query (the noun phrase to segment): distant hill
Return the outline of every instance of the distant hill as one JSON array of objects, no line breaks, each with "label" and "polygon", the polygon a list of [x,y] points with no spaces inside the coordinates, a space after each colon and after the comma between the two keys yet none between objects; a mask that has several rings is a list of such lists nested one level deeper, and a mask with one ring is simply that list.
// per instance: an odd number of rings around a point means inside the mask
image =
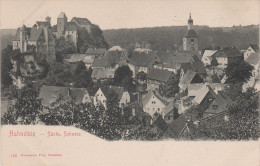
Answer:
[{"label": "distant hill", "polygon": [[[146,42],[150,44],[153,50],[176,50],[182,46],[182,39],[187,29],[187,26],[167,26],[163,27],[142,28],[130,29],[119,29],[105,30],[103,31],[105,38],[111,46],[116,45],[120,45],[127,49],[132,49],[138,41],[139,43]],[[213,27],[213,28],[206,26],[194,26],[195,30],[199,36],[199,49],[214,47],[236,46],[240,49],[246,49],[249,44],[253,43],[257,44],[259,37],[259,25],[251,25],[249,26],[244,26],[222,27]]]},{"label": "distant hill", "polygon": [[1,43],[0,41],[1,45],[0,44],[1,51],[2,49],[7,47],[7,45],[11,45],[12,43],[12,39],[13,41],[16,31],[16,29],[0,29],[0,39]]}]

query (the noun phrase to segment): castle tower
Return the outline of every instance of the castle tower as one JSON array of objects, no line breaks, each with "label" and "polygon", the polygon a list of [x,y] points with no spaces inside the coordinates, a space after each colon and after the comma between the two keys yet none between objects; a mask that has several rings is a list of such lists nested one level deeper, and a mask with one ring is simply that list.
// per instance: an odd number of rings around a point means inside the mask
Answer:
[{"label": "castle tower", "polygon": [[27,45],[25,39],[26,39],[26,35],[25,30],[26,32],[26,27],[24,24],[20,29],[19,40],[20,38],[19,42],[19,46],[21,53],[26,52]]},{"label": "castle tower", "polygon": [[65,25],[67,22],[67,17],[64,12],[61,12],[57,19],[57,36],[58,38],[62,36],[65,32]]},{"label": "castle tower", "polygon": [[50,23],[48,24],[51,25],[51,17],[47,16],[46,18],[46,22]]},{"label": "castle tower", "polygon": [[199,36],[196,33],[193,28],[193,19],[191,17],[191,13],[188,20],[188,24],[187,28],[188,30],[186,33],[183,38],[183,50],[188,51],[194,50],[198,51],[198,40]]}]

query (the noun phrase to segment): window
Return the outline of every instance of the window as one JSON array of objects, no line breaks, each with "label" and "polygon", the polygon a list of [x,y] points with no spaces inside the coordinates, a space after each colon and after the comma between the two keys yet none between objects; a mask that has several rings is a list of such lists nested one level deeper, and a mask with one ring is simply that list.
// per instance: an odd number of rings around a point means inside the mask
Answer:
[{"label": "window", "polygon": [[158,111],[160,111],[160,108],[158,108]]},{"label": "window", "polygon": [[194,39],[191,39],[192,44],[194,41]]},{"label": "window", "polygon": [[156,104],[156,102],[154,101],[152,101],[152,104]]},{"label": "window", "polygon": [[18,42],[16,42],[16,47],[18,47]]}]

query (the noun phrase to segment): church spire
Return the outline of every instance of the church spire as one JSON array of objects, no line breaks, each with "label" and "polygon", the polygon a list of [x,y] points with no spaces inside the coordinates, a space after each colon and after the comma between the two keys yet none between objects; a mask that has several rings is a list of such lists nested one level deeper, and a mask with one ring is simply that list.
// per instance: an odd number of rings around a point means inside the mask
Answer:
[{"label": "church spire", "polygon": [[191,29],[193,29],[193,19],[191,17],[191,13],[190,13],[188,21],[188,30]]}]

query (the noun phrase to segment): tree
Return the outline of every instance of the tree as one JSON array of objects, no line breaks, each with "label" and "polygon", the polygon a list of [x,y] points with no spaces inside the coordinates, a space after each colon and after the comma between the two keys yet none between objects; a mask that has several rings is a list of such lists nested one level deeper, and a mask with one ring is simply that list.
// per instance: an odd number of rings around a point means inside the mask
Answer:
[{"label": "tree", "polygon": [[16,101],[15,105],[8,110],[4,115],[2,119],[2,121],[6,124],[27,124],[25,125],[33,124],[37,123],[37,118],[41,112],[42,110],[41,100],[39,99],[38,98],[38,93],[33,87],[29,86],[27,86],[20,90],[17,101]]},{"label": "tree", "polygon": [[82,53],[86,53],[87,49],[91,46],[94,46],[94,42],[92,37],[85,28],[83,28],[79,30],[78,33],[77,49],[77,52]]},{"label": "tree", "polygon": [[244,61],[240,61],[242,62],[238,62],[230,64],[229,65],[226,69],[225,71],[227,78],[227,83],[229,84],[242,83],[240,84],[247,82],[250,78],[252,75],[253,66]]},{"label": "tree", "polygon": [[129,91],[134,91],[135,89],[135,85],[133,83],[133,77],[132,79],[133,74],[132,70],[127,66],[122,66],[117,69],[116,69],[114,77],[114,84],[117,86],[121,86],[128,90]]},{"label": "tree", "polygon": [[2,55],[1,60],[1,85],[5,87],[12,85],[12,81],[13,81],[10,75],[10,71],[12,70],[13,66],[11,62],[11,58],[13,51],[12,52],[12,48],[9,44],[7,47],[8,48],[3,49],[1,55]]},{"label": "tree", "polygon": [[57,39],[56,40],[55,50],[56,52],[56,58],[59,63],[59,61],[61,62],[63,58],[64,53],[65,54],[69,54],[77,52],[76,51],[76,47],[73,41],[69,40],[66,40],[65,37],[61,37]]}]

